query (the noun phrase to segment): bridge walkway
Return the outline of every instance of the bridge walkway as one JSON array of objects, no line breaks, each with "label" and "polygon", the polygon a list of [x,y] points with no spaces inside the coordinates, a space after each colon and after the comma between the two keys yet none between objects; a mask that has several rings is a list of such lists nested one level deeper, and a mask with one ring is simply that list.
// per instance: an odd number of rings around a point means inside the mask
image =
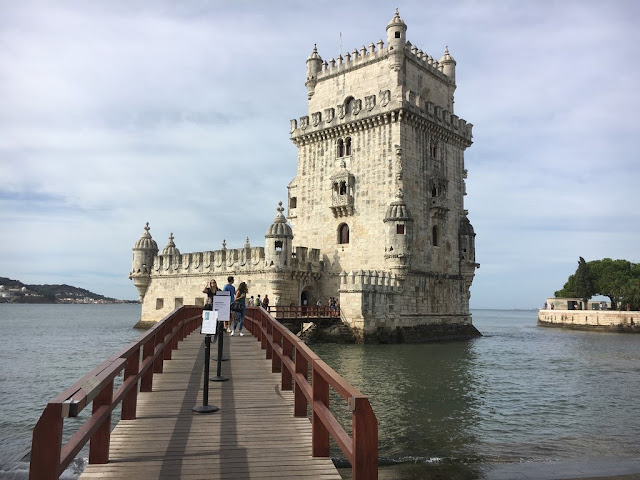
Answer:
[{"label": "bridge walkway", "polygon": [[[192,412],[192,407],[202,404],[203,369],[205,352],[204,337],[196,330],[181,342],[171,361],[165,363],[164,373],[154,376],[153,391],[138,393],[137,420],[120,420],[111,435],[109,464],[88,464],[80,479],[201,479],[303,479],[340,480],[340,475],[329,458],[312,457],[311,439],[312,435],[311,423],[306,417],[294,417],[294,393],[280,390],[280,374],[271,373],[271,361],[265,359],[259,343],[249,332],[244,337],[224,335],[224,348],[229,361],[222,362],[222,376],[229,377],[227,382],[209,382],[209,404],[220,407],[220,411],[204,414]],[[217,343],[211,349],[210,376],[216,376]]]}]

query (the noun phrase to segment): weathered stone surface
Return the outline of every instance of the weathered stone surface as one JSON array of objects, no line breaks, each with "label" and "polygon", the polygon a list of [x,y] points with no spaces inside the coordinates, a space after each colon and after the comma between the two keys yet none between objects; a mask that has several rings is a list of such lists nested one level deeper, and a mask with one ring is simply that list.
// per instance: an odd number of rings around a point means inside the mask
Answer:
[{"label": "weathered stone surface", "polygon": [[286,219],[282,208],[265,236],[265,246],[222,250],[181,254],[175,245],[160,255],[147,230],[134,249],[134,263],[131,276],[143,299],[142,321],[157,321],[181,304],[203,304],[204,296],[201,292],[209,278],[215,277],[221,287],[229,274],[248,284],[251,294],[268,294],[273,305],[313,305],[318,299],[326,306],[331,296],[339,299],[342,317],[359,341],[422,341],[437,338],[468,338],[474,334],[469,311],[470,287],[478,264],[475,260],[475,235],[464,207],[466,172],[463,152],[472,144],[472,125],[453,114],[456,63],[447,50],[439,62],[406,41],[407,26],[397,12],[386,28],[387,45],[381,41],[327,62],[315,48],[307,61],[308,110],[290,122],[291,139],[298,149],[297,176],[289,183]]}]

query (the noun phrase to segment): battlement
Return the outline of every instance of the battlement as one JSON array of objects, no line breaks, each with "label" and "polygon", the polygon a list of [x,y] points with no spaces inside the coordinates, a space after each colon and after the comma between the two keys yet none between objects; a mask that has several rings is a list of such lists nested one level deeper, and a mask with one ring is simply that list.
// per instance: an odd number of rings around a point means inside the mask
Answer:
[{"label": "battlement", "polygon": [[[358,51],[355,47],[351,53],[347,52],[344,56],[340,55],[336,58],[332,58],[328,61],[322,61],[322,68],[317,75],[317,82],[322,81],[337,75],[346,73],[351,70],[365,66],[388,57],[390,53],[394,52],[384,45],[383,41],[379,40],[376,47],[373,42],[369,44],[368,50],[363,44]],[[444,65],[440,63],[431,56],[411,44],[411,42],[406,42],[403,52],[406,57],[423,68],[432,75],[444,81],[448,81],[448,77],[444,72]]]},{"label": "battlement", "polygon": [[[364,109],[363,105],[363,99],[354,99],[354,109],[349,116],[343,114],[345,105],[338,105],[334,108],[327,108],[322,112],[313,112],[310,116],[303,116],[299,118],[299,124],[297,119],[290,120],[290,134],[295,143],[299,137],[316,133],[328,128],[340,126],[342,133],[352,133],[347,126],[352,125],[354,131],[373,127],[379,124],[397,121],[402,118],[401,111],[389,112],[382,111],[389,102],[391,92],[387,90],[364,97]],[[472,140],[472,124],[445,109],[429,101],[423,101],[417,93],[408,91],[404,105],[408,109],[421,114],[427,120],[470,141]]]},{"label": "battlement", "polygon": [[[152,275],[157,276],[212,274],[233,271],[240,273],[258,270],[268,269],[267,260],[264,247],[246,247],[235,249],[222,249],[214,251],[197,252],[174,255],[156,255],[153,260]],[[296,247],[292,253],[289,265],[291,270],[314,271],[319,271],[322,266],[320,260],[320,251],[316,249],[311,249],[304,247]]]},{"label": "battlement", "polygon": [[340,275],[340,292],[347,292],[372,291],[393,293],[400,289],[401,283],[397,275],[387,271],[369,270],[361,270],[356,272],[349,272],[343,271]]}]

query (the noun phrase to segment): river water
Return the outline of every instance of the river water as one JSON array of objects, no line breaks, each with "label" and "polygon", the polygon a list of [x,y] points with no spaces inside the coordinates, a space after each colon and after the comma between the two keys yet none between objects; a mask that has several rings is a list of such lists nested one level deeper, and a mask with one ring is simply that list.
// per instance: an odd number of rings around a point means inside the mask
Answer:
[{"label": "river water", "polygon": [[[379,448],[381,479],[454,478],[512,478],[499,474],[507,464],[520,477],[529,467],[554,462],[617,464],[640,459],[640,381],[640,335],[586,332],[537,327],[535,311],[474,310],[473,321],[484,336],[472,341],[413,345],[317,345],[311,346],[323,359],[369,397],[379,422]],[[140,316],[140,305],[4,305],[0,305],[0,478],[27,478],[31,430],[48,400],[142,333],[132,328]],[[84,464],[80,457],[64,476],[73,479]],[[348,420],[346,408],[334,398],[337,415]],[[339,450],[332,453],[341,464]]]}]

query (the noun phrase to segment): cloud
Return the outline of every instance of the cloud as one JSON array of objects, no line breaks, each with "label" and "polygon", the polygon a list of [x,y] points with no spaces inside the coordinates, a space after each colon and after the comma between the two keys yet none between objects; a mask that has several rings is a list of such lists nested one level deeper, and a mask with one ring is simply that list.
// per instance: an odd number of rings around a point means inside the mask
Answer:
[{"label": "cloud", "polygon": [[[65,2],[26,1],[0,4],[0,171],[1,273],[29,283],[70,283],[118,298],[134,298],[137,292],[128,279],[132,248],[147,220],[161,249],[172,231],[181,252],[218,249],[224,239],[231,248],[243,246],[246,237],[259,246],[296,171],[296,149],[288,139],[289,120],[306,114],[305,62],[315,43],[324,59],[386,39],[385,26],[394,14],[387,2],[221,2]],[[574,271],[577,257],[639,260],[634,247],[640,239],[637,186],[640,175],[635,144],[640,97],[635,93],[640,77],[635,47],[640,39],[635,24],[640,7],[633,1],[546,1],[515,4],[507,1],[420,2],[411,0],[399,5],[411,42],[438,59],[447,44],[457,63],[456,114],[474,124],[474,145],[464,154],[468,174],[465,204],[477,234],[477,260],[482,264],[472,287],[472,307],[528,307],[541,305]]]}]

